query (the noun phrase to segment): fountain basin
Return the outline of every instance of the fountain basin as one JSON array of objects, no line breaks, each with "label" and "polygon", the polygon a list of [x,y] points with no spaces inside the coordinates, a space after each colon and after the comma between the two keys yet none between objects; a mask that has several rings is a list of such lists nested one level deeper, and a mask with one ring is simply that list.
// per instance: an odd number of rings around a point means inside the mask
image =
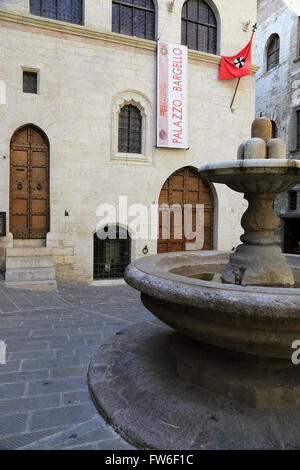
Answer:
[{"label": "fountain basin", "polygon": [[200,176],[208,181],[225,184],[233,190],[237,192],[246,193],[279,193],[287,191],[293,187],[299,182],[300,174],[300,161],[283,159],[251,159],[247,160],[238,160],[213,163],[202,166],[199,170]]},{"label": "fountain basin", "polygon": [[[300,288],[277,288],[221,284],[188,277],[173,273],[186,270],[187,274],[201,266],[217,265],[221,268],[229,262],[231,252],[205,251],[170,253],[141,258],[129,265],[125,274],[125,279],[128,284],[141,292],[141,298],[146,308],[162,321],[179,332],[206,344],[233,352],[254,360],[261,358],[278,360],[287,366],[292,365],[291,358],[293,353],[292,344],[295,340],[300,340]],[[287,259],[289,266],[300,272],[300,257],[288,255]]]}]

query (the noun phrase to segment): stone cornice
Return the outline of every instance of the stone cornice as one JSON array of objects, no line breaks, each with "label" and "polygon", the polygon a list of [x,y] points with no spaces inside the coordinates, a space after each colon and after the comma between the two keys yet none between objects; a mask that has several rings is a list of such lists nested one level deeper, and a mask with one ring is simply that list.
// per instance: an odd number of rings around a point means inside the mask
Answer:
[{"label": "stone cornice", "polygon": [[[152,41],[148,40],[124,35],[111,32],[106,32],[90,29],[84,26],[71,24],[45,18],[28,15],[20,15],[3,10],[0,9],[0,21],[4,21],[41,29],[92,39],[99,40],[110,43],[146,50],[156,52],[157,45],[156,41]],[[219,65],[221,60],[220,56],[192,50],[189,50],[189,59]],[[252,72],[256,73],[259,67],[254,65],[252,67]]]}]

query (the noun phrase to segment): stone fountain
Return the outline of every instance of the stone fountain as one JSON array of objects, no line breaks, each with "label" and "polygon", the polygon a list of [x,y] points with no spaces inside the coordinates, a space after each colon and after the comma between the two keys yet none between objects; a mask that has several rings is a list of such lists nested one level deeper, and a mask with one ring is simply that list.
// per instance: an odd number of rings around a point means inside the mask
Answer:
[{"label": "stone fountain", "polygon": [[[241,238],[242,244],[233,252],[206,251],[170,253],[140,258],[128,267],[125,278],[128,284],[140,291],[143,305],[165,324],[178,332],[171,333],[160,326],[155,333],[149,323],[124,333],[103,351],[106,366],[110,360],[113,364],[102,372],[99,355],[92,361],[89,374],[92,394],[106,416],[116,411],[118,399],[113,400],[113,380],[124,373],[126,356],[128,373],[118,384],[118,397],[127,398],[127,404],[114,423],[118,430],[130,440],[143,446],[162,448],[160,443],[166,438],[166,428],[159,422],[174,421],[180,415],[189,439],[196,448],[300,448],[300,436],[296,428],[300,418],[300,366],[293,365],[292,358],[296,341],[300,340],[300,262],[298,256],[283,256],[274,232],[278,226],[278,220],[272,205],[277,194],[287,191],[300,182],[300,161],[286,159],[285,143],[281,140],[271,138],[272,127],[269,119],[261,118],[254,121],[252,128],[252,138],[238,148],[238,160],[205,165],[199,170],[201,177],[211,182],[222,183],[243,194],[249,205],[241,221],[244,232]],[[155,404],[155,411],[169,417],[158,421],[152,434],[147,430],[148,414],[146,403]],[[169,441],[179,440],[178,448],[190,448],[174,429]],[[138,415],[142,423],[138,438],[133,423],[137,422]],[[206,422],[209,414],[216,418],[216,423]],[[182,401],[184,414],[174,402]],[[172,357],[172,363],[167,362],[166,357]],[[162,373],[168,377],[168,382],[162,378]],[[166,389],[170,396],[168,400],[165,396]],[[140,383],[145,375],[146,384]]]}]

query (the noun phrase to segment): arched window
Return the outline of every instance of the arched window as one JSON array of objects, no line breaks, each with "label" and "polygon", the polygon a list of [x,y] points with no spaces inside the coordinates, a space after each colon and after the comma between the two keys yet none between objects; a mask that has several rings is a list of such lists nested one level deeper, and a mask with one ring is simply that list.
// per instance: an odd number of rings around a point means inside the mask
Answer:
[{"label": "arched window", "polygon": [[76,24],[82,24],[82,0],[30,0],[30,12],[31,14],[39,16]]},{"label": "arched window", "polygon": [[112,5],[112,31],[130,36],[134,36],[151,40],[155,40],[155,8],[152,0],[113,0]]},{"label": "arched window", "polygon": [[202,0],[187,0],[184,4],[182,10],[182,43],[192,49],[215,54],[217,53],[217,21],[214,13],[208,4]]},{"label": "arched window", "polygon": [[131,240],[127,230],[117,225],[115,226],[106,226],[101,230],[94,234],[94,280],[109,279],[120,279],[124,277],[125,270],[131,259]]},{"label": "arched window", "polygon": [[118,152],[123,153],[129,153],[140,154],[142,150],[142,118],[140,110],[135,106],[130,104],[122,107],[120,111],[119,117],[118,132]]},{"label": "arched window", "polygon": [[267,49],[267,71],[268,71],[275,67],[279,64],[280,52],[280,39],[279,37],[276,33],[271,40]]}]

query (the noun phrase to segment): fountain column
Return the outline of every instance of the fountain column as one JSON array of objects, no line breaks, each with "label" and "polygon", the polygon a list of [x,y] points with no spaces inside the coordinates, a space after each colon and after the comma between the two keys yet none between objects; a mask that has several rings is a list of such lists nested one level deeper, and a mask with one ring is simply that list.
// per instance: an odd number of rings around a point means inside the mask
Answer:
[{"label": "fountain column", "polygon": [[[241,224],[245,232],[241,237],[243,244],[238,246],[235,252],[231,255],[229,264],[223,269],[222,278],[224,283],[236,284],[244,286],[253,285],[276,287],[292,287],[294,283],[294,277],[278,244],[278,238],[274,233],[279,224],[279,219],[274,210],[274,201],[276,197],[276,192],[272,192],[272,187],[274,183],[261,178],[259,183],[245,185],[246,191],[244,197],[249,203],[248,208],[242,218]],[[238,151],[238,160],[265,159],[285,159],[285,143],[279,139],[271,139],[272,128],[270,119],[261,118],[255,120],[252,126],[252,138],[240,147]]]}]

